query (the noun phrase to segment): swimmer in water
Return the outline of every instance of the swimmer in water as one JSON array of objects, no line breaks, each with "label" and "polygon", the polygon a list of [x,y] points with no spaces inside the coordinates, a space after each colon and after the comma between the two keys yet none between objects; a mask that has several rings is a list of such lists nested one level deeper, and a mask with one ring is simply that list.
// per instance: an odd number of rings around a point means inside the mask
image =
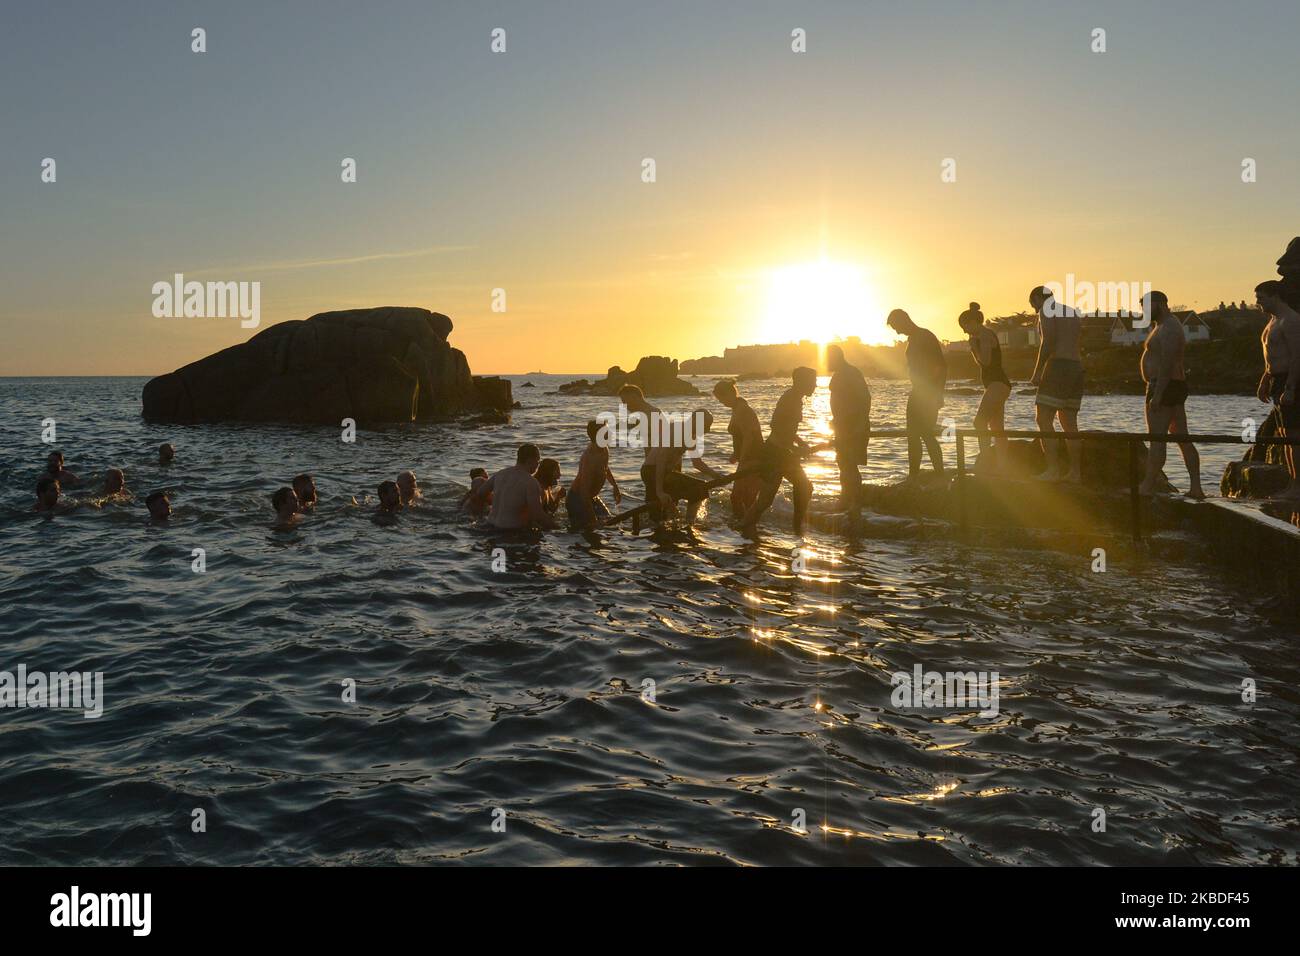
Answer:
[{"label": "swimmer in water", "polygon": [[171,505],[168,493],[164,491],[154,491],[147,496],[145,503],[151,520],[155,522],[164,522],[168,520],[172,512]]},{"label": "swimmer in water", "polygon": [[616,505],[622,502],[622,494],[609,466],[609,448],[600,441],[601,424],[594,420],[587,422],[586,431],[589,442],[580,459],[577,472],[564,499],[572,531],[591,531],[600,520],[609,517],[610,512],[599,495],[607,480],[611,483]]},{"label": "swimmer in water", "polygon": [[475,494],[481,486],[487,482],[489,477],[485,468],[477,467],[470,470],[470,489],[463,495],[458,504],[458,510],[475,518],[481,518],[491,504],[492,493],[487,494],[485,499],[476,499]]},{"label": "swimmer in water", "polygon": [[547,458],[540,461],[535,477],[542,491],[544,509],[549,513],[554,514],[566,496],[566,489],[559,486],[561,471],[558,461],[551,458]]},{"label": "swimmer in water", "polygon": [[527,442],[517,449],[516,464],[495,473],[474,492],[471,500],[481,503],[491,496],[491,506],[488,516],[488,523],[499,530],[519,530],[529,528],[550,529],[556,526],[555,518],[544,507],[541,486],[535,477],[540,461],[540,452],[536,445]]},{"label": "swimmer in water", "polygon": [[170,464],[175,459],[175,447],[170,443],[164,443],[159,446],[159,464],[165,466]]},{"label": "swimmer in water", "polygon": [[757,498],[763,483],[758,470],[761,464],[764,439],[760,420],[748,402],[739,395],[734,380],[721,380],[714,386],[713,395],[731,414],[727,430],[733,441],[733,449],[730,460],[742,474],[731,484],[730,500],[733,516],[741,518]]},{"label": "swimmer in water", "polygon": [[812,484],[803,469],[802,458],[812,449],[797,433],[802,417],[803,401],[814,394],[817,386],[816,371],[807,367],[797,367],[792,374],[792,383],[777,402],[772,413],[768,438],[763,447],[760,476],[763,482],[760,494],[741,520],[742,530],[748,534],[754,533],[758,520],[773,502],[783,479],[790,482],[793,492],[793,530],[796,535],[802,534],[803,522],[811,499]]},{"label": "swimmer in water", "polygon": [[399,491],[401,502],[404,507],[414,504],[416,500],[423,496],[418,484],[417,479],[413,471],[405,470],[398,475],[396,481]]},{"label": "swimmer in water", "polygon": [[297,494],[293,488],[284,486],[276,490],[271,497],[271,502],[277,516],[277,526],[289,526],[297,521],[300,513],[300,501]]},{"label": "swimmer in water", "polygon": [[693,525],[704,502],[708,500],[709,486],[706,480],[682,473],[683,460],[691,450],[692,466],[710,478],[722,477],[702,460],[703,442],[713,423],[712,413],[705,409],[697,409],[691,416],[689,429],[682,428],[680,435],[671,435],[669,444],[651,443],[641,473],[651,520],[661,525],[675,511],[677,501],[685,501],[687,506],[687,527]]},{"label": "swimmer in water", "polygon": [[48,454],[46,474],[59,482],[60,486],[74,486],[80,483],[76,475],[65,469],[64,464],[64,455],[58,451],[53,451]]},{"label": "swimmer in water", "polygon": [[111,468],[106,471],[102,496],[111,498],[126,497],[129,493],[125,486],[124,474],[122,470],[117,468]]},{"label": "swimmer in water", "polygon": [[292,489],[297,497],[299,513],[305,513],[310,509],[314,508],[318,500],[317,491],[313,476],[305,473],[297,476],[292,480]]},{"label": "swimmer in water", "polygon": [[394,481],[388,480],[380,483],[377,490],[379,501],[377,510],[382,513],[395,513],[401,508],[402,504],[400,490]]},{"label": "swimmer in water", "polygon": [[61,492],[60,482],[55,478],[49,475],[43,475],[36,484],[36,501],[33,510],[39,512],[52,512],[57,509]]}]

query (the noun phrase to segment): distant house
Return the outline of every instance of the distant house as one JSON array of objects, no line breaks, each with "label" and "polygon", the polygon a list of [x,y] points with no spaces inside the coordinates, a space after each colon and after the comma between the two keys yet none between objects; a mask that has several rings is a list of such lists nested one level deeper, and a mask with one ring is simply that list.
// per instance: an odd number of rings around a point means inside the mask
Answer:
[{"label": "distant house", "polygon": [[1150,331],[1149,327],[1139,328],[1133,328],[1132,324],[1133,320],[1117,316],[1111,320],[1110,331],[1110,341],[1111,345],[1128,346],[1142,344]]},{"label": "distant house", "polygon": [[1000,347],[1004,349],[1036,348],[1038,344],[1038,335],[1034,316],[1023,314],[994,318],[987,323],[996,333]]},{"label": "distant house", "polygon": [[1186,341],[1191,342],[1208,341],[1211,337],[1211,330],[1206,321],[1195,311],[1187,311],[1174,313],[1183,325]]}]

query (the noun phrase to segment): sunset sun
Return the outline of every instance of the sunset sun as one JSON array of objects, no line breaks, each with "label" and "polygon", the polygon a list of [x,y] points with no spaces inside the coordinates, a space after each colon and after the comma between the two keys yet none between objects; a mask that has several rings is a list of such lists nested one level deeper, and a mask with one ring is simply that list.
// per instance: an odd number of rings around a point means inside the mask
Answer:
[{"label": "sunset sun", "polygon": [[850,336],[859,336],[866,344],[877,344],[893,340],[884,324],[874,292],[863,268],[851,263],[827,260],[820,260],[777,268],[770,273],[767,292],[764,331],[765,340],[775,342],[807,340],[823,343]]}]

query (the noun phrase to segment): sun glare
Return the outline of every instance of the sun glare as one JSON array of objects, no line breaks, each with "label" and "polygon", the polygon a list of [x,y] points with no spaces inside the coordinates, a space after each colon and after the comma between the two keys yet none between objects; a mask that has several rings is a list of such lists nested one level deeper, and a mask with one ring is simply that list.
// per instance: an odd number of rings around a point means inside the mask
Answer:
[{"label": "sun glare", "polygon": [[822,260],[777,268],[770,273],[763,340],[775,343],[808,340],[824,344],[839,338],[857,336],[866,344],[880,344],[892,341],[893,337],[885,326],[874,292],[862,267],[844,262]]}]

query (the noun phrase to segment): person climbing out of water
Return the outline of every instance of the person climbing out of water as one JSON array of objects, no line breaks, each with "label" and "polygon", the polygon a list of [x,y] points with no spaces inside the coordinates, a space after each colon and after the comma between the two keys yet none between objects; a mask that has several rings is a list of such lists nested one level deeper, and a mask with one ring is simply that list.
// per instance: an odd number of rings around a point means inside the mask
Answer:
[{"label": "person climbing out of water", "polygon": [[165,466],[170,464],[174,460],[176,451],[174,445],[168,442],[160,445],[158,450],[159,456],[159,464]]},{"label": "person climbing out of water", "polygon": [[396,481],[399,491],[402,506],[406,507],[411,505],[422,496],[416,476],[412,470],[405,470],[398,475]]},{"label": "person climbing out of water", "polygon": [[906,407],[906,427],[908,432],[909,480],[920,479],[923,447],[928,452],[935,476],[944,475],[942,450],[936,436],[939,410],[944,404],[943,395],[947,377],[946,362],[941,344],[933,333],[918,326],[904,310],[896,309],[887,316],[887,325],[897,333],[907,337],[906,359],[911,385]]},{"label": "person climbing out of water", "polygon": [[826,351],[827,368],[831,373],[829,382],[831,422],[841,490],[841,505],[847,514],[850,530],[856,530],[861,515],[862,499],[862,483],[860,467],[866,463],[870,428],[871,392],[862,372],[846,360],[841,345],[828,345]]},{"label": "person climbing out of water", "polygon": [[46,474],[59,482],[60,487],[80,485],[80,479],[64,467],[64,455],[59,451],[51,451],[47,457]]},{"label": "person climbing out of water", "polygon": [[655,441],[648,444],[646,458],[641,473],[651,520],[660,524],[675,510],[677,501],[685,501],[687,505],[687,526],[693,525],[702,504],[708,499],[709,487],[705,480],[683,474],[681,470],[683,460],[689,450],[694,452],[692,462],[696,469],[714,478],[721,477],[702,460],[703,442],[714,421],[712,413],[705,409],[697,409],[690,416],[689,423],[670,437],[670,442]]},{"label": "person climbing out of water", "polygon": [[528,528],[549,529],[556,527],[555,518],[544,509],[541,486],[535,476],[541,458],[539,448],[533,443],[524,443],[517,449],[516,464],[497,472],[479,486],[472,494],[471,501],[482,503],[490,498],[491,504],[487,523],[498,530],[519,530]]},{"label": "person climbing out of water", "polygon": [[475,499],[475,492],[488,481],[488,475],[486,469],[481,467],[476,467],[470,470],[470,488],[462,497],[458,503],[458,510],[475,518],[481,518],[491,503],[491,493],[489,492],[485,499]]},{"label": "person climbing out of water", "polygon": [[797,433],[802,417],[802,402],[815,392],[817,384],[816,370],[806,367],[797,367],[792,374],[792,384],[778,400],[772,414],[768,437],[763,447],[761,469],[762,487],[758,496],[740,521],[744,533],[754,533],[758,521],[771,505],[784,479],[790,481],[793,491],[793,530],[796,535],[802,534],[803,524],[811,499],[812,485],[802,467],[802,456],[811,449]]},{"label": "person climbing out of water", "polygon": [[[1185,333],[1181,322],[1170,312],[1166,295],[1159,291],[1151,291],[1143,299],[1144,313],[1150,318],[1151,330],[1144,341],[1139,370],[1146,385],[1145,416],[1148,434],[1189,434],[1185,407],[1188,391],[1184,367]],[[1148,450],[1145,475],[1139,487],[1139,494],[1153,495],[1167,457],[1167,443],[1152,441]],[[1190,487],[1184,496],[1202,500],[1205,496],[1201,483],[1199,454],[1193,442],[1180,442],[1179,447],[1190,478]]]},{"label": "person climbing out of water", "polygon": [[541,488],[544,508],[548,513],[553,514],[557,511],[566,494],[566,489],[559,486],[561,471],[558,461],[552,458],[547,458],[540,461],[535,476],[537,482]]},{"label": "person climbing out of water", "polygon": [[[1079,344],[1083,321],[1075,310],[1057,302],[1050,289],[1040,285],[1031,291],[1029,300],[1038,315],[1039,350],[1031,383],[1038,388],[1035,403],[1035,418],[1042,436],[1056,433],[1054,420],[1058,418],[1064,433],[1078,433],[1078,418],[1084,386],[1084,375]],[[1063,476],[1060,470],[1061,440],[1043,437],[1041,441],[1046,469],[1035,477],[1047,481],[1063,480],[1075,483],[1081,482],[1082,440],[1074,439],[1065,441],[1068,459],[1068,470]]]},{"label": "person climbing out of water", "polygon": [[1011,392],[1011,382],[1004,368],[1000,344],[996,332],[985,324],[984,316],[977,302],[971,302],[968,309],[959,315],[958,324],[968,334],[971,353],[980,370],[984,392],[973,422],[974,428],[979,433],[978,440],[981,455],[979,463],[981,470],[989,474],[997,474],[1001,469],[1005,438],[1005,405]]},{"label": "person climbing out of water", "polygon": [[316,506],[318,499],[316,486],[312,475],[304,473],[294,477],[292,481],[292,489],[297,497],[299,511],[305,513]]},{"label": "person climbing out of water", "polygon": [[[1300,400],[1296,397],[1300,386],[1300,315],[1283,299],[1284,287],[1280,281],[1269,280],[1256,287],[1257,304],[1270,318],[1261,335],[1265,370],[1256,394],[1260,401],[1273,404],[1279,437],[1294,438],[1300,435]],[[1282,446],[1290,481],[1288,487],[1276,497],[1291,501],[1300,500],[1300,477],[1297,473],[1296,445]]]},{"label": "person climbing out of water", "polygon": [[713,390],[714,397],[732,413],[727,429],[732,439],[733,449],[730,459],[739,474],[731,486],[730,497],[733,516],[740,519],[757,498],[763,485],[760,473],[764,440],[760,420],[751,406],[738,392],[734,380],[725,379],[716,383]]},{"label": "person climbing out of water", "polygon": [[166,522],[170,517],[172,512],[169,493],[159,490],[151,493],[146,497],[145,504],[151,520],[155,522]]},{"label": "person climbing out of water", "polygon": [[593,419],[585,424],[588,443],[581,456],[576,474],[565,497],[565,503],[571,530],[581,532],[593,530],[598,522],[610,516],[610,511],[599,496],[606,481],[610,481],[616,506],[621,503],[622,493],[609,465],[608,436],[601,438],[602,425]]},{"label": "person climbing out of water", "polygon": [[301,510],[299,497],[293,488],[288,486],[282,486],[274,492],[270,499],[277,516],[277,524],[281,526],[287,526],[296,522]]},{"label": "person climbing out of water", "polygon": [[53,512],[58,508],[61,491],[61,485],[57,478],[47,474],[38,479],[35,490],[36,500],[33,510],[39,512]]},{"label": "person climbing out of water", "polygon": [[397,483],[391,480],[385,480],[379,484],[377,489],[378,499],[377,510],[381,513],[396,513],[402,506],[400,491]]},{"label": "person climbing out of water", "polygon": [[109,468],[106,472],[102,493],[104,497],[126,497],[129,493],[126,488],[123,470],[117,468]]}]

